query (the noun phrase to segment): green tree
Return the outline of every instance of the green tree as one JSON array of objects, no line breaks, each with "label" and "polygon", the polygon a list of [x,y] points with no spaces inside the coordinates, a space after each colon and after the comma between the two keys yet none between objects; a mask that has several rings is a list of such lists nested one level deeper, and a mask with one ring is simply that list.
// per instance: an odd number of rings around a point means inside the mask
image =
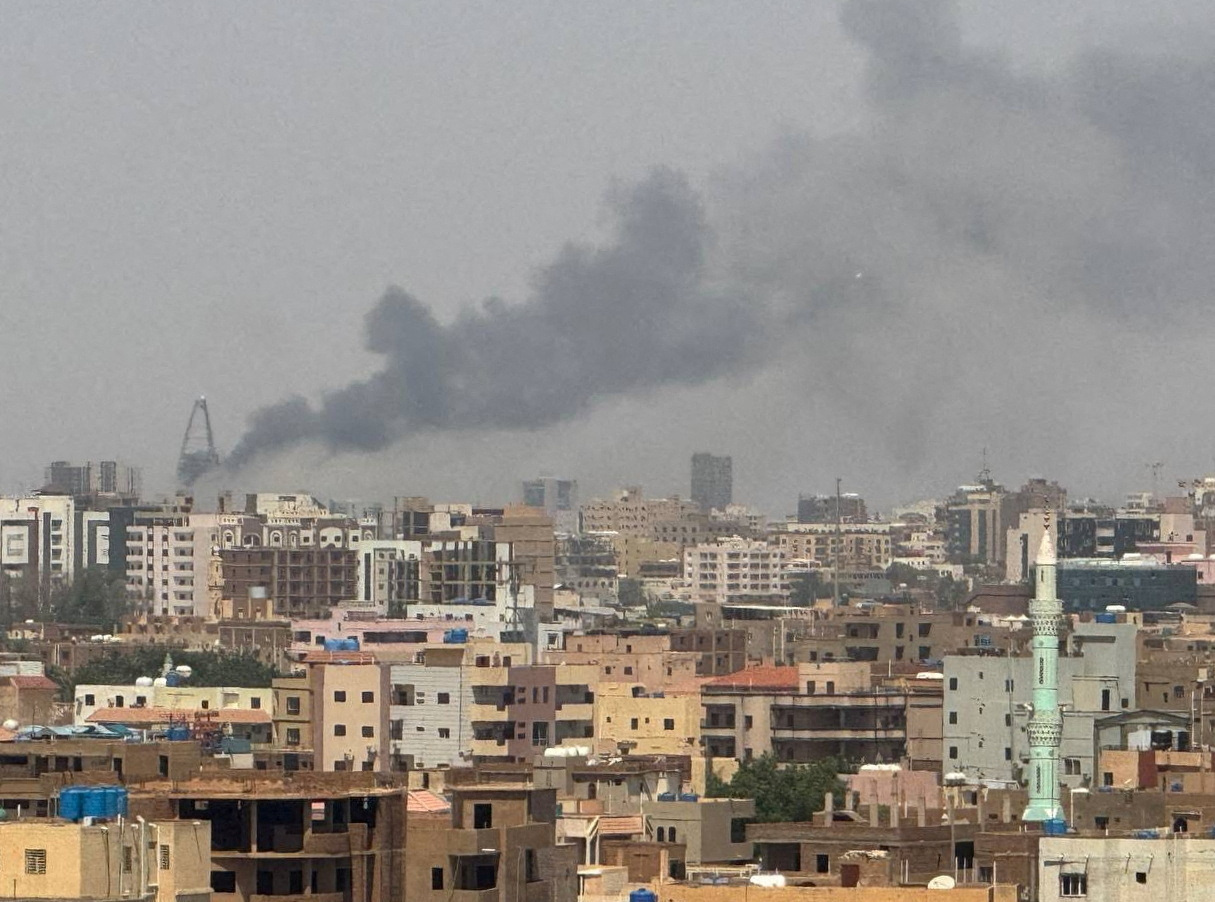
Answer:
[{"label": "green tree", "polygon": [[795,606],[812,607],[817,598],[831,597],[832,592],[825,584],[820,573],[812,571],[796,572],[790,579],[790,604]]},{"label": "green tree", "polygon": [[763,822],[808,822],[815,812],[823,810],[825,796],[829,791],[839,798],[846,789],[838,777],[838,762],[834,759],[822,759],[808,764],[780,765],[770,753],[759,758],[744,762],[728,783],[710,773],[706,788],[707,795],[715,797],[750,798],[755,799],[757,820]]},{"label": "green tree", "polygon": [[65,697],[72,698],[77,684],[132,684],[141,676],[159,677],[166,653],[171,654],[174,665],[188,665],[193,669],[188,684],[195,686],[235,686],[251,688],[269,687],[277,674],[273,667],[246,653],[203,651],[191,651],[151,645],[116,649],[79,667],[72,673],[66,689]]},{"label": "green tree", "polygon": [[129,603],[124,574],[105,567],[91,567],[82,572],[72,583],[53,592],[51,600],[52,615],[56,621],[66,623],[91,624],[113,631],[128,611]]}]

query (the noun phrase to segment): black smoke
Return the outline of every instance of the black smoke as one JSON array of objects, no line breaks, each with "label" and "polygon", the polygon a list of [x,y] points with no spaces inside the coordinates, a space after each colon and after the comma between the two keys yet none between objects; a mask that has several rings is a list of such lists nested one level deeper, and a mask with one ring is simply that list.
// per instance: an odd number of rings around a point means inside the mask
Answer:
[{"label": "black smoke", "polygon": [[430,429],[509,429],[541,427],[580,415],[598,399],[674,383],[697,383],[739,367],[753,355],[762,338],[763,322],[751,303],[712,285],[705,262],[711,242],[699,200],[681,174],[659,168],[644,181],[609,198],[616,224],[614,239],[604,247],[567,246],[536,278],[534,294],[526,303],[513,306],[493,298],[446,325],[438,323],[427,306],[400,288],[390,288],[366,317],[367,347],[384,357],[384,367],[372,377],[328,394],[317,408],[298,397],[259,411],[229,461],[237,466],[260,454],[307,440],[319,440],[336,449],[371,450],[385,446],[408,432]]},{"label": "black smoke", "polygon": [[[340,449],[377,449],[418,431],[538,428],[580,416],[605,397],[639,395],[663,386],[699,384],[786,360],[789,408],[810,393],[829,394],[900,469],[964,443],[970,456],[992,442],[1016,450],[1032,414],[1048,406],[1056,453],[1082,468],[1089,441],[1122,435],[1106,429],[1111,400],[1152,399],[1133,387],[1153,383],[1147,348],[1168,348],[1172,328],[1187,342],[1210,332],[1189,319],[1206,311],[1215,260],[1215,54],[1178,39],[1166,52],[1107,47],[1081,53],[1059,70],[1029,72],[965,43],[955,5],[944,0],[854,0],[841,5],[841,25],[867,56],[864,122],[848,133],[825,137],[789,136],[747,167],[726,174],[698,195],[678,173],[663,169],[609,199],[617,230],[605,247],[568,246],[539,274],[533,296],[516,305],[493,300],[445,325],[406,292],[392,288],[368,316],[368,346],[385,358],[379,373],[325,396],[317,407],[297,398],[259,412],[231,460],[237,463],[309,439]],[[1158,431],[1177,425],[1164,405],[1137,414],[1137,426]]]}]

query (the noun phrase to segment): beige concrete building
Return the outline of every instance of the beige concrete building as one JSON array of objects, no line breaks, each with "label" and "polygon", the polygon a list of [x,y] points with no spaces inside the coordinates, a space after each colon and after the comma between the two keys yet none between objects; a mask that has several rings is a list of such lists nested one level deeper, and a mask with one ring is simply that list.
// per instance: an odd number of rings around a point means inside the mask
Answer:
[{"label": "beige concrete building", "polygon": [[630,754],[653,755],[699,755],[701,707],[699,691],[672,692],[665,694],[650,694],[643,683],[601,683],[595,701],[595,748],[602,754],[616,754],[623,750]]},{"label": "beige concrete building", "polygon": [[58,819],[27,818],[0,822],[0,868],[4,869],[0,896],[11,899],[102,902],[125,900],[132,902],[211,902],[210,882],[211,824],[205,821],[161,821],[144,824],[125,822],[86,824]]},{"label": "beige concrete building", "polygon": [[542,510],[523,506],[507,506],[501,519],[493,527],[494,541],[510,543],[512,560],[519,584],[534,587],[534,612],[539,620],[548,621],[552,619],[555,564],[555,538],[552,518]]},{"label": "beige concrete building", "polygon": [[891,524],[848,523],[837,528],[834,524],[820,523],[789,523],[768,539],[783,552],[785,561],[805,561],[817,563],[820,567],[829,568],[838,565],[841,571],[885,570],[891,565],[892,557]]},{"label": "beige concrete building", "polygon": [[755,819],[755,803],[753,799],[698,798],[699,799],[648,800],[641,807],[646,820],[646,833],[658,842],[681,843],[686,846],[685,859],[687,864],[750,862],[753,857],[752,846],[746,835],[746,825]]},{"label": "beige concrete building", "polygon": [[581,507],[582,528],[583,532],[610,532],[645,538],[656,538],[655,527],[659,522],[684,520],[700,513],[699,504],[676,496],[670,498],[654,499],[644,498],[640,487],[630,487],[617,491],[610,499],[593,499]]},{"label": "beige concrete building", "polygon": [[1079,897],[1110,902],[1184,902],[1209,897],[1215,887],[1215,839],[1188,837],[1181,842],[1169,834],[1157,839],[1092,836],[1042,837],[1039,843],[1038,886],[1037,898],[1043,902],[1055,902]]},{"label": "beige concrete building", "polygon": [[684,576],[693,600],[705,602],[723,602],[740,599],[766,599],[788,595],[789,586],[784,573],[785,553],[764,542],[735,537],[721,539],[711,544],[699,544],[684,550]]},{"label": "beige concrete building", "polygon": [[391,685],[388,665],[377,662],[374,655],[364,652],[314,652],[304,659],[312,700],[314,769],[322,771],[386,771],[390,769],[389,738],[389,703]]}]

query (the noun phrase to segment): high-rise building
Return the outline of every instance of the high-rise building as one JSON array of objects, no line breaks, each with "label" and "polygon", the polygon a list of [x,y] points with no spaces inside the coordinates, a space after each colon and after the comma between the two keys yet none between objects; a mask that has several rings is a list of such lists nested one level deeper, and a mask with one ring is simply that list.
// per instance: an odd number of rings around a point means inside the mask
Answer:
[{"label": "high-rise building", "polygon": [[950,560],[956,563],[997,564],[1003,561],[1006,548],[1005,524],[1003,520],[1003,501],[1007,494],[1004,488],[983,474],[977,484],[961,486],[946,502],[947,527],[946,549]]},{"label": "high-rise building", "polygon": [[114,495],[132,499],[138,498],[141,487],[141,473],[139,469],[114,460],[105,460],[96,462],[89,461],[82,464],[76,464],[66,461],[53,461],[45,472],[45,490],[80,497],[100,495]]},{"label": "high-rise building", "polygon": [[868,521],[866,503],[860,495],[853,493],[845,493],[841,495],[799,495],[797,519],[799,523],[834,523],[837,519],[837,505],[839,521],[843,523],[864,523]]},{"label": "high-rise building", "polygon": [[728,456],[715,456],[709,453],[699,452],[692,455],[691,463],[691,498],[704,511],[723,509],[733,501],[732,486],[732,458]]},{"label": "high-rise building", "polygon": [[523,482],[523,502],[525,506],[543,509],[552,520],[555,531],[559,533],[571,534],[577,531],[578,519],[578,483],[574,480],[549,477],[542,477]]}]

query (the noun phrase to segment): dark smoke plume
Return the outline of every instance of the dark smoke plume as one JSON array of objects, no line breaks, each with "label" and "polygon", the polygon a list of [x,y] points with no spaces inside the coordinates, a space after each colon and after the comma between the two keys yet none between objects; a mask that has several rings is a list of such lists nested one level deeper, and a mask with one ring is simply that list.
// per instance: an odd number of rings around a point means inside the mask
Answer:
[{"label": "dark smoke plume", "polygon": [[598,249],[569,245],[537,278],[533,297],[517,307],[492,299],[447,325],[439,324],[426,306],[400,288],[390,288],[367,317],[367,347],[386,358],[381,372],[327,395],[317,409],[298,397],[259,411],[230,461],[238,466],[256,455],[313,438],[336,448],[369,450],[385,446],[406,432],[428,429],[536,428],[579,415],[599,398],[675,383],[697,383],[737,367],[751,355],[761,336],[762,324],[749,305],[709,284],[705,261],[709,240],[699,201],[681,174],[659,169],[643,182],[610,199],[617,222],[614,242]]},{"label": "dark smoke plume", "polygon": [[[1059,456],[1083,454],[1095,440],[1124,439],[1093,406],[1094,394],[1060,392],[1059,366],[1078,378],[1103,367],[1129,397],[1135,349],[1160,346],[1167,327],[1204,308],[1215,269],[1215,54],[1157,55],[1106,49],[1081,55],[1058,73],[1025,75],[1000,57],[965,46],[953,4],[940,0],[855,0],[842,5],[841,24],[867,55],[865,123],[850,134],[782,140],[750,169],[726,174],[701,201],[678,174],[663,169],[612,200],[618,232],[604,248],[567,247],[538,278],[533,296],[519,306],[492,301],[443,325],[417,300],[393,288],[368,316],[368,346],[385,357],[380,373],[326,396],[317,408],[298,398],[258,412],[232,460],[238,463],[303,440],[319,440],[334,448],[378,448],[416,430],[532,428],[576,418],[603,397],[637,394],[665,385],[700,383],[756,367],[781,355],[791,361],[782,388],[793,405],[808,392],[829,392],[867,428],[858,430],[905,469],[945,444],[1003,442],[1012,450],[1034,450],[1018,433],[1047,400]],[[1136,421],[1142,429],[1168,430],[1170,412],[1147,395]]]}]

